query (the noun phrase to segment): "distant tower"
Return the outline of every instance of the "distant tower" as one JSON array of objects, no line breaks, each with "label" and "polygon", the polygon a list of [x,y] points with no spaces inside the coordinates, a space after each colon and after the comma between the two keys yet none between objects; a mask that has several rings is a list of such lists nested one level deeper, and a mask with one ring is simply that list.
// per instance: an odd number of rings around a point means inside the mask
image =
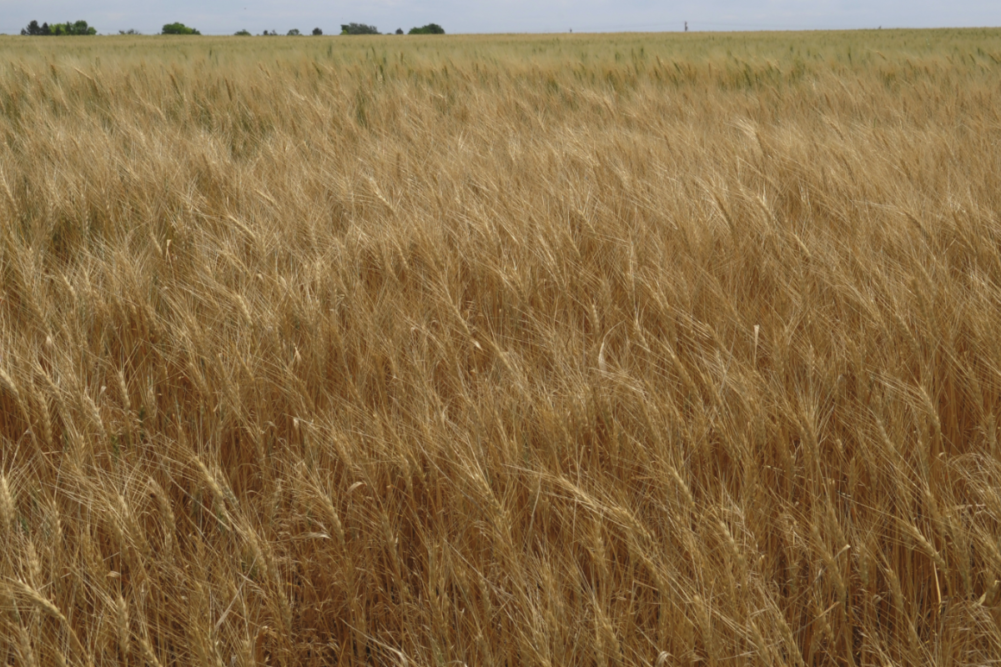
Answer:
[{"label": "distant tower", "polygon": [[688,32],[688,23],[686,20],[684,23],[684,31],[687,32]]}]

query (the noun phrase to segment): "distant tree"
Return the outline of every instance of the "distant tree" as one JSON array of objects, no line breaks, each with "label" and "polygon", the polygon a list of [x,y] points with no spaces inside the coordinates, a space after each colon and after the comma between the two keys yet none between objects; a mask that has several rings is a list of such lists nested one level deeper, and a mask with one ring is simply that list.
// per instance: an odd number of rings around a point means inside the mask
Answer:
[{"label": "distant tree", "polygon": [[252,33],[245,29],[241,29],[235,33],[235,36],[251,36]]},{"label": "distant tree", "polygon": [[414,35],[417,34],[445,34],[444,29],[439,25],[434,23],[430,23],[421,27],[415,27],[410,30],[408,34]]},{"label": "distant tree", "polygon": [[[97,34],[97,30],[89,26],[86,21],[78,20],[79,21],[54,24],[50,26],[43,25],[41,34],[64,35],[93,35]],[[44,31],[48,26],[49,32]]]},{"label": "distant tree", "polygon": [[161,34],[166,35],[200,35],[201,33],[196,29],[185,26],[183,23],[177,22],[170,24],[166,24],[163,26]]},{"label": "distant tree", "polygon": [[314,36],[322,36],[323,32],[320,27],[317,27],[313,29],[312,34]]},{"label": "distant tree", "polygon": [[139,35],[143,34],[139,31],[135,29],[130,29],[126,30],[119,30],[119,34],[122,35]]},{"label": "distant tree", "polygon": [[404,33],[405,32],[401,29],[403,28],[398,28],[395,32],[396,35],[403,35]]},{"label": "distant tree", "polygon": [[287,36],[300,36],[301,32],[297,29],[292,29],[288,31]]},{"label": "distant tree", "polygon": [[274,30],[273,30],[269,32],[267,29],[262,32],[262,36],[277,36],[278,33]]},{"label": "distant tree", "polygon": [[341,35],[355,35],[372,34],[376,35],[380,34],[375,26],[355,23],[341,24]]},{"label": "distant tree", "polygon": [[33,19],[26,28],[21,31],[21,35],[32,36],[59,35],[94,35],[98,33],[95,28],[89,26],[86,21],[81,20],[74,22],[59,23],[50,25],[44,22],[40,27]]}]

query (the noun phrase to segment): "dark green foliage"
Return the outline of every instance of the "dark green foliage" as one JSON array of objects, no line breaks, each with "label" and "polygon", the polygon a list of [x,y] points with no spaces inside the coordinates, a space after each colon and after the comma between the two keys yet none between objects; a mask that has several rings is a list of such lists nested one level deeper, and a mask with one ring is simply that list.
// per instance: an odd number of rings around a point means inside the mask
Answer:
[{"label": "dark green foliage", "polygon": [[358,35],[369,34],[376,35],[380,34],[375,26],[356,23],[341,24],[341,35]]},{"label": "dark green foliage", "polygon": [[323,32],[321,28],[317,27],[313,29],[312,34],[314,36],[322,36]]},{"label": "dark green foliage", "polygon": [[403,28],[398,28],[395,32],[396,35],[403,35],[404,33],[405,32],[401,29]]},{"label": "dark green foliage", "polygon": [[287,36],[301,36],[301,32],[297,29],[292,29],[288,31]]},{"label": "dark green foliage", "polygon": [[166,35],[200,35],[201,33],[196,29],[185,26],[183,23],[177,22],[170,24],[164,24],[161,34]]},{"label": "dark green foliage", "polygon": [[430,23],[424,26],[411,28],[408,34],[414,35],[419,34],[445,34],[444,29],[439,25],[434,23]]},{"label": "dark green foliage", "polygon": [[73,22],[59,23],[50,25],[44,22],[40,27],[37,21],[32,20],[26,28],[21,31],[21,35],[34,36],[61,35],[94,35],[98,33],[95,28],[89,26],[86,21],[80,20]]},{"label": "dark green foliage", "polygon": [[241,29],[235,33],[235,36],[251,36],[251,33],[247,30],[245,29]]},{"label": "dark green foliage", "polygon": [[79,20],[72,23],[69,22],[51,25],[51,34],[56,35],[95,35],[97,32],[95,28],[88,26],[87,21]]}]

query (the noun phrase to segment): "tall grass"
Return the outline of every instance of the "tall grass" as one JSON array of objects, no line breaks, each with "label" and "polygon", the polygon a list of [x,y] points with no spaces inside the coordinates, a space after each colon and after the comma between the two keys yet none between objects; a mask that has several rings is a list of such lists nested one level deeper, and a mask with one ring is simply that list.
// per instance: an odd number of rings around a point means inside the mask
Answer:
[{"label": "tall grass", "polygon": [[82,45],[8,38],[0,46],[0,664],[464,664],[475,665],[986,664],[1001,653],[1001,342],[1001,33],[953,32],[782,35],[320,39],[254,40],[95,38]]}]

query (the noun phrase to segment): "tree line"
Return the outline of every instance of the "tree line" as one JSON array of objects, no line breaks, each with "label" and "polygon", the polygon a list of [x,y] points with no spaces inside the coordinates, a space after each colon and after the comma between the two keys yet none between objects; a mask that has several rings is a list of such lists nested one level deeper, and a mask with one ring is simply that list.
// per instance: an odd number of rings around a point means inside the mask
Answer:
[{"label": "tree line", "polygon": [[[357,23],[341,24],[341,35],[380,34],[378,30],[375,26]],[[445,34],[445,30],[439,25],[435,23],[430,23],[424,26],[411,28],[407,34],[413,35],[418,34]],[[404,34],[402,28],[398,28],[394,33],[400,36]]]},{"label": "tree line", "polygon": [[[72,22],[50,24],[46,23],[39,24],[37,20],[33,20],[21,31],[21,35],[30,36],[71,35],[96,35],[98,31],[83,20]],[[358,23],[341,24],[341,35],[350,35],[381,34],[375,26]],[[163,25],[161,35],[201,35],[200,31],[178,22]],[[407,34],[413,35],[428,34],[445,34],[444,28],[435,23],[430,23],[424,26],[411,28]],[[140,35],[136,29],[120,30],[118,34],[129,35]],[[298,36],[302,34],[297,28],[287,31],[287,36]],[[312,30],[312,36],[323,36],[322,28],[317,27]],[[251,36],[250,32],[245,29],[234,33],[238,36]],[[278,32],[264,30],[262,36],[277,36]],[[402,28],[398,28],[394,34],[404,35]]]},{"label": "tree line", "polygon": [[21,30],[21,35],[39,36],[62,35],[94,35],[97,33],[96,29],[88,25],[86,21],[81,20],[73,22],[57,23],[51,25],[46,22],[39,25],[36,20],[31,20],[27,27]]},{"label": "tree line", "polygon": [[[24,36],[49,36],[72,35],[97,35],[97,29],[88,25],[87,21],[81,20],[71,22],[50,24],[46,23],[39,24],[37,20],[32,20],[26,27],[22,29],[20,34]],[[190,28],[179,22],[163,25],[161,34],[200,35],[198,29]],[[138,35],[142,33],[134,29],[120,30],[118,34],[129,35]]]},{"label": "tree line", "polygon": [[[376,26],[352,22],[341,26],[341,35],[377,35],[381,34]],[[445,34],[445,30],[439,25],[432,22],[424,26],[411,28],[407,34],[413,35],[420,34]],[[302,34],[298,29],[293,29],[287,32],[287,36],[298,36]],[[262,36],[278,36],[278,31],[263,31]],[[246,30],[241,30],[235,33],[238,36],[251,36],[250,32]],[[319,36],[323,34],[322,30],[318,27],[313,29],[312,35]],[[394,34],[401,35],[405,34],[402,28],[398,28]]]}]

